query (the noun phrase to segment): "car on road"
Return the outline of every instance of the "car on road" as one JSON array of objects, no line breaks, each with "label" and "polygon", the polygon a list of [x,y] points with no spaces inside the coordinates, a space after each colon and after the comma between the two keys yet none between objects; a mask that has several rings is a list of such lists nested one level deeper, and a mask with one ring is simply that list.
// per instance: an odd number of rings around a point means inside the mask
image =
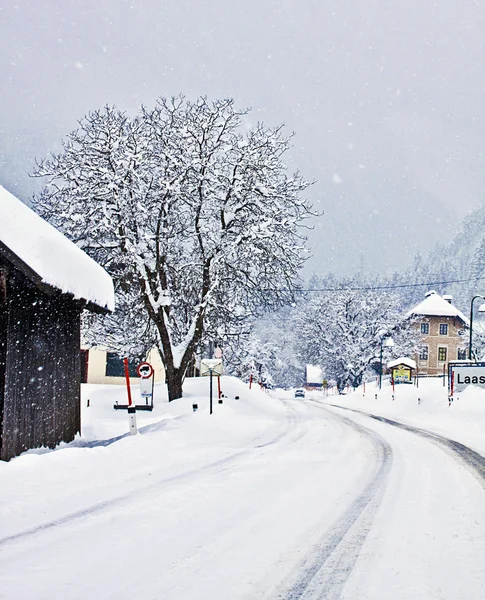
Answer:
[{"label": "car on road", "polygon": [[305,390],[303,389],[296,389],[295,392],[294,397],[297,398],[304,398],[305,396]]}]

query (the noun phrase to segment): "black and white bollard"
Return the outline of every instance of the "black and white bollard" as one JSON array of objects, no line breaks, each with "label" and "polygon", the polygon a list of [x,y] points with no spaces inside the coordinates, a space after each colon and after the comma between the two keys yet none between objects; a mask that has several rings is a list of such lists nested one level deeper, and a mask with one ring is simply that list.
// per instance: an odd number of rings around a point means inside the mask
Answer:
[{"label": "black and white bollard", "polygon": [[136,414],[136,410],[135,406],[131,405],[133,406],[128,406],[127,412],[128,410],[129,426],[129,431],[130,435],[136,435],[137,433]]}]

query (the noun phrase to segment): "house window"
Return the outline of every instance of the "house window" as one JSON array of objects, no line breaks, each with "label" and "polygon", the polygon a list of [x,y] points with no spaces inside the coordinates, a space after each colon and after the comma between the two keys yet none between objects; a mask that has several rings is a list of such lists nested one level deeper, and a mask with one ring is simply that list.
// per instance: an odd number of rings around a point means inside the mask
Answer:
[{"label": "house window", "polygon": [[429,323],[421,323],[421,334],[428,335],[429,333]]},{"label": "house window", "polygon": [[[119,357],[116,353],[111,352],[107,352],[106,357],[106,370],[105,372],[107,377],[123,377],[125,376],[123,359]],[[130,377],[137,377],[137,361],[133,360],[129,360],[129,373]]]},{"label": "house window", "polygon": [[419,357],[420,361],[424,362],[428,361],[428,346],[422,346],[420,349]]},{"label": "house window", "polygon": [[447,348],[445,347],[439,347],[438,350],[438,361],[441,362],[446,362],[447,354]]},{"label": "house window", "polygon": [[439,327],[439,335],[448,335],[448,324],[440,324]]},{"label": "house window", "polygon": [[466,360],[466,349],[458,349],[458,360]]}]

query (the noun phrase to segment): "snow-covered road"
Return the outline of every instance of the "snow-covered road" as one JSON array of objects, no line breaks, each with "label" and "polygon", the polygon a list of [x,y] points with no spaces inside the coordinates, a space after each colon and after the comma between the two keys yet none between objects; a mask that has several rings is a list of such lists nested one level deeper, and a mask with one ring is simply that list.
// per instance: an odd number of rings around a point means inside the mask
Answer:
[{"label": "snow-covered road", "polygon": [[146,424],[144,434],[101,447],[72,447],[45,454],[23,456],[0,469],[0,480],[10,486],[0,500],[0,598],[48,599],[57,597],[69,600],[89,598],[202,600],[323,598],[407,600],[450,599],[476,600],[485,598],[485,489],[480,464],[468,465],[451,446],[361,414],[323,404],[321,399],[270,399],[262,395],[252,400],[228,401],[215,419],[201,415]]}]

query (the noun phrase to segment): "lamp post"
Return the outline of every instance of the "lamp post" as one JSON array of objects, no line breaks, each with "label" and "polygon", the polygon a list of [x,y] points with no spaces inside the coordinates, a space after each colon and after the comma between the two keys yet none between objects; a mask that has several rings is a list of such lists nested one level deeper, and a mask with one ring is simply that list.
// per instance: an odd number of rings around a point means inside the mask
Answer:
[{"label": "lamp post", "polygon": [[[484,299],[485,301],[485,297],[481,295],[476,295],[472,298],[470,308],[470,322],[469,345],[469,360],[472,360],[472,337],[473,317],[473,305],[474,301],[478,298]],[[485,312],[485,304],[483,304],[478,308],[479,312]]]},{"label": "lamp post", "polygon": [[[386,334],[385,334],[381,337],[380,346],[380,360],[379,383],[379,389],[381,389],[382,384],[383,362],[383,346],[388,347],[392,347],[395,345],[394,342],[391,337],[390,337]],[[384,342],[385,338],[386,340],[384,344]]]}]

